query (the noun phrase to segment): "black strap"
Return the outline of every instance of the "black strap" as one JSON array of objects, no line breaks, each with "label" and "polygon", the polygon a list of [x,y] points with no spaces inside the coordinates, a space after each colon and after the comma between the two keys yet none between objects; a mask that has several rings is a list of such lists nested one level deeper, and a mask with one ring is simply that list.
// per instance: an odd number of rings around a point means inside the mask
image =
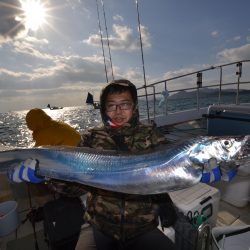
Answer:
[{"label": "black strap", "polygon": [[225,234],[225,237],[229,237],[244,233],[248,232],[249,230],[250,232],[250,227],[246,227],[248,228],[241,229],[228,233],[223,233],[215,238],[217,239],[215,240],[220,241],[223,237]]},{"label": "black strap", "polygon": [[153,195],[152,198],[153,202],[155,202],[158,206],[158,212],[161,222],[162,227],[169,227],[173,225],[176,221],[177,219],[177,215],[175,207],[168,193],[165,193],[161,194]]}]

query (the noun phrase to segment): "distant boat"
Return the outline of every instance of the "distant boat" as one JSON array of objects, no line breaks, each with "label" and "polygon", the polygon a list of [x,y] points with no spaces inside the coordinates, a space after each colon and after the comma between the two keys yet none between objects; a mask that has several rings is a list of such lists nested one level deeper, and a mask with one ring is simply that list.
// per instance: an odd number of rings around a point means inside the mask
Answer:
[{"label": "distant boat", "polygon": [[51,106],[49,103],[47,106],[50,110],[63,109],[63,107]]},{"label": "distant boat", "polygon": [[94,105],[92,106],[96,109],[100,109],[100,103],[95,101],[94,100],[93,95],[92,94],[88,92],[87,98],[86,101],[87,104]]}]

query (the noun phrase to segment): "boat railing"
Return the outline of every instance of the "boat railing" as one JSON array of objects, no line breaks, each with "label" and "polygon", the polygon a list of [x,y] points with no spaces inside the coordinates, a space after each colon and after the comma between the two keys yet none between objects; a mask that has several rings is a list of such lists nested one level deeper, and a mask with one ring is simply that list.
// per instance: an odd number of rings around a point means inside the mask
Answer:
[{"label": "boat railing", "polygon": [[[175,76],[137,88],[138,92],[140,113],[145,117],[141,118],[147,120],[150,122],[155,121],[157,116],[166,117],[178,112],[189,110],[196,111],[196,113],[204,112],[203,110],[212,104],[232,104],[239,105],[245,102],[250,103],[250,60],[243,60],[209,67],[197,71],[189,72],[185,74]],[[249,100],[245,100],[248,96]]]}]

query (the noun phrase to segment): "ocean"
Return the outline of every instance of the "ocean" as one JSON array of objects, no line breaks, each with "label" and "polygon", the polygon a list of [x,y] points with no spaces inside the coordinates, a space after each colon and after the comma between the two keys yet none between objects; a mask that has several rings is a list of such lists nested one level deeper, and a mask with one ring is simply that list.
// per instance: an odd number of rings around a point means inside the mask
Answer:
[{"label": "ocean", "polygon": [[[4,113],[0,113],[0,146],[3,145],[13,147],[32,147],[34,144],[31,131],[28,128],[26,124],[25,117],[29,110],[25,110],[21,111],[15,111]],[[81,132],[91,127],[99,125],[101,121],[100,112],[92,108],[92,106],[79,106],[77,107],[65,107],[61,109],[56,110],[44,109],[45,112],[55,120],[62,121],[67,123],[78,131]]]},{"label": "ocean", "polygon": [[[25,116],[29,110],[25,110],[21,111],[15,111],[4,113],[0,113],[0,146],[19,147],[32,147],[34,144],[31,131],[26,127]],[[87,129],[101,124],[101,120],[100,111],[88,105],[82,105],[84,106],[69,107],[65,107],[62,109],[55,110],[45,109],[46,113],[56,120],[62,121],[67,123],[81,133]],[[187,109],[191,109],[197,107],[197,103],[195,98],[184,98],[182,99],[178,99],[168,100],[167,107],[168,112],[175,112]],[[149,102],[150,116],[153,117],[153,111],[155,108],[156,115],[164,114],[166,111],[166,102],[159,106],[160,100],[159,98],[155,103],[155,107],[152,101]],[[139,107],[140,119],[146,119],[147,117],[146,104],[144,100],[139,100]],[[200,101],[199,108],[204,107],[218,102],[218,98],[213,98],[202,98]],[[221,103],[225,104],[230,103],[234,103],[235,95],[222,97]],[[250,103],[250,95],[240,96],[240,103]]]}]

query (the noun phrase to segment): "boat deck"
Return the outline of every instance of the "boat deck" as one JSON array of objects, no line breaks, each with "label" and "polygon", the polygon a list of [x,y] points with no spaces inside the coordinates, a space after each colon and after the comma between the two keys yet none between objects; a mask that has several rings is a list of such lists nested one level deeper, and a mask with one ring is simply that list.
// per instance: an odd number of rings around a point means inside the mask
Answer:
[{"label": "boat deck", "polygon": [[[33,230],[32,225],[28,219],[24,224],[20,224],[16,232],[14,232],[0,239],[0,250],[13,250],[20,249],[31,250],[36,249],[35,246],[34,234]],[[230,204],[220,199],[219,206],[219,210],[217,215],[216,226],[227,226],[246,225],[250,225],[250,203],[244,207],[237,207]],[[201,135],[206,135],[207,131],[206,126],[206,122],[205,118],[200,120],[192,121],[184,123],[168,126],[161,127],[160,129],[165,135],[167,139],[171,142],[182,140],[187,140],[196,136]],[[30,202],[28,198],[27,185],[23,184],[16,184],[12,186],[13,190],[13,199],[17,200],[18,204],[18,209],[21,221],[25,219],[28,212],[30,208]],[[36,235],[38,240],[39,250],[47,250],[48,247],[44,240],[43,228],[43,224],[43,222],[36,223]],[[32,205],[36,206],[34,197],[32,197]]]},{"label": "boat deck", "polygon": [[206,119],[202,119],[198,120],[195,120],[183,123],[181,123],[174,125],[163,126],[159,128],[162,133],[164,133],[165,136],[168,141],[172,142],[184,139],[186,140],[193,137],[201,135],[205,135],[207,134],[207,130]]}]

